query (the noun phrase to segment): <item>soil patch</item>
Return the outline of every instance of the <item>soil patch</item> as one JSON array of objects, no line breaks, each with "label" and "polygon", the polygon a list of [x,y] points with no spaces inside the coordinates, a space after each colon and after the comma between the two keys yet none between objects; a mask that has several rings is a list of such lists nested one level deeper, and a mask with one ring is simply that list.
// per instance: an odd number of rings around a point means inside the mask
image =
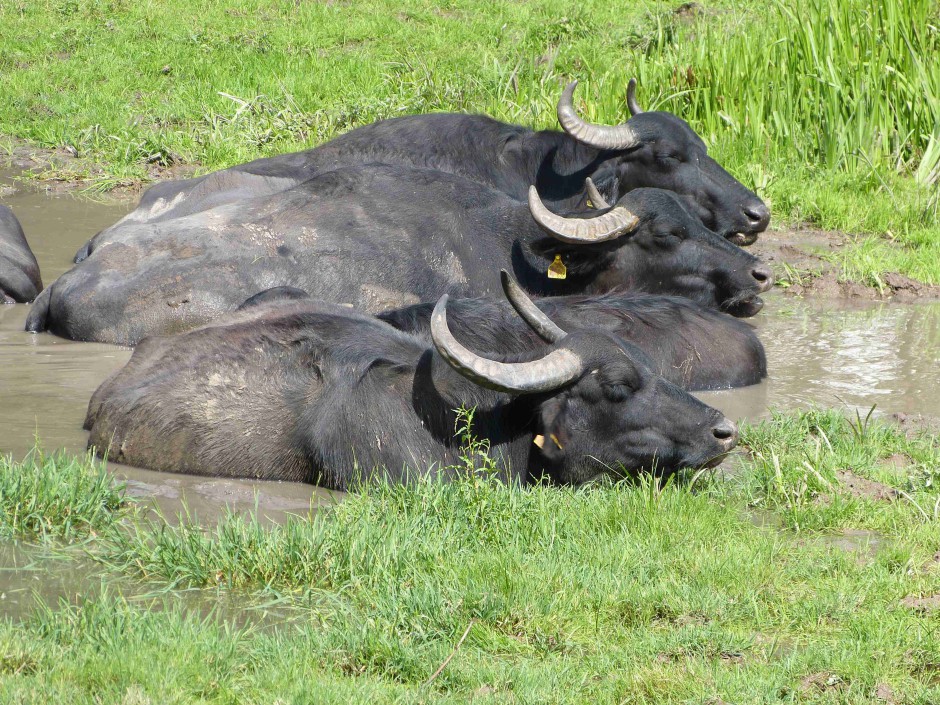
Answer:
[{"label": "soil patch", "polygon": [[845,682],[840,676],[827,672],[820,672],[804,676],[800,681],[799,688],[799,692],[803,694],[809,694],[836,689],[840,689],[844,686]]},{"label": "soil patch", "polygon": [[899,495],[898,491],[890,486],[860,476],[849,470],[840,470],[835,473],[843,489],[854,497],[879,501],[894,501]]},{"label": "soil patch", "polygon": [[806,226],[797,226],[793,228],[778,230],[770,230],[760,234],[756,242],[747,249],[783,275],[783,263],[801,273],[806,273],[808,277],[821,274],[832,269],[832,265],[824,257],[840,249],[850,242],[850,237],[844,233],[816,229]]},{"label": "soil patch", "polygon": [[924,432],[935,434],[940,434],[940,418],[922,414],[895,413],[890,416],[910,438]]},{"label": "soil patch", "polygon": [[912,462],[908,456],[902,453],[894,453],[881,461],[882,465],[893,470],[899,471],[908,468]]},{"label": "soil patch", "polygon": [[940,610],[940,594],[924,597],[916,597],[910,596],[902,599],[900,604],[904,607],[921,612],[932,612]]},{"label": "soil patch", "polygon": [[699,2],[685,2],[673,10],[673,14],[676,19],[685,22],[691,22],[700,18],[705,14],[705,9]]},{"label": "soil patch", "polygon": [[888,684],[881,683],[875,688],[874,697],[878,700],[888,703],[893,704],[897,702],[893,689]]},{"label": "soil patch", "polygon": [[918,282],[902,274],[890,272],[883,276],[884,288],[880,289],[863,283],[840,281],[837,267],[827,258],[851,243],[852,237],[842,232],[826,231],[806,226],[798,226],[794,228],[764,232],[748,250],[773,267],[778,282],[788,295],[868,301],[918,302],[940,300],[940,287]]}]

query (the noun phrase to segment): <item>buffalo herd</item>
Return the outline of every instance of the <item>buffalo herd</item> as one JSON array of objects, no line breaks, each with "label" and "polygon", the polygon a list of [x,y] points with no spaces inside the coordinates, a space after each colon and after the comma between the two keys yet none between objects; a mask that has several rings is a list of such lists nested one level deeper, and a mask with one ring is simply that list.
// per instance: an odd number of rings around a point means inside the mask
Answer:
[{"label": "buffalo herd", "polygon": [[343,490],[370,476],[397,481],[429,473],[452,477],[463,449],[454,429],[461,410],[473,409],[473,434],[487,443],[505,480],[579,485],[598,477],[715,466],[737,443],[736,425],[688,393],[755,384],[767,375],[763,347],[745,318],[757,314],[774,279],[769,268],[745,250],[770,223],[766,204],[708,156],[705,143],[674,114],[640,109],[632,80],[626,90],[630,119],[616,127],[588,123],[574,109],[575,82],[564,88],[556,110],[562,130],[535,131],[477,115],[443,113],[395,118],[366,125],[308,151],[262,159],[196,178],[155,184],[134,211],[81,246],[72,268],[45,288],[16,218],[0,206],[0,298],[6,302],[33,301],[25,327],[78,340],[137,346],[129,363],[98,387],[87,410],[89,445],[113,460],[155,469],[203,475],[303,481]]}]

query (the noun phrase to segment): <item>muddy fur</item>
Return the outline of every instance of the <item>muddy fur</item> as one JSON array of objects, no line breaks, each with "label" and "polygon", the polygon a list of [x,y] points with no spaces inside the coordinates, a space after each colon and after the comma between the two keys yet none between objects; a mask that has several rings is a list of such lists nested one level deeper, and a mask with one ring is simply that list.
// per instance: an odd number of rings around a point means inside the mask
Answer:
[{"label": "muddy fur", "polygon": [[43,288],[38,264],[31,250],[18,220],[9,207],[0,204],[0,303],[20,303],[33,301]]},{"label": "muddy fur", "polygon": [[[585,363],[583,376],[564,388],[543,394],[511,395],[484,389],[455,373],[423,339],[400,331],[375,318],[318,301],[260,304],[211,324],[177,336],[148,338],[136,349],[129,363],[101,385],[89,404],[85,425],[90,431],[89,444],[113,460],[155,469],[204,475],[302,481],[342,489],[377,470],[397,482],[414,473],[437,469],[448,475],[455,460],[454,409],[476,406],[474,434],[490,442],[508,477],[525,482],[544,475],[560,483],[579,484],[607,471],[635,471],[656,461],[661,470],[704,463],[726,451],[729,443],[716,440],[715,427],[729,428],[722,416],[649,370],[640,351],[601,330],[576,331],[555,346],[570,349]],[[540,359],[550,348],[543,346],[505,359],[510,362]],[[540,448],[532,442],[537,433],[560,440]]]},{"label": "muddy fur", "polygon": [[[545,235],[532,220],[526,205],[481,185],[443,172],[369,164],[328,172],[281,193],[246,199],[170,220],[151,217],[140,221],[135,212],[94,238],[88,257],[56,280],[37,300],[27,321],[27,330],[47,330],[71,339],[134,345],[145,336],[189,330],[239,306],[247,298],[270,287],[293,286],[309,292],[313,297],[376,312],[438,298],[443,292],[459,296],[499,295],[499,267],[510,269],[526,290],[541,295],[600,293],[619,288],[683,295],[710,307],[752,298],[771,283],[754,279],[760,261],[699,224],[672,192],[637,188],[618,202],[640,218],[634,233],[604,244],[568,245]],[[565,280],[547,279],[546,270],[557,254],[567,263],[568,275]],[[754,308],[728,308],[737,315],[752,315]]]}]

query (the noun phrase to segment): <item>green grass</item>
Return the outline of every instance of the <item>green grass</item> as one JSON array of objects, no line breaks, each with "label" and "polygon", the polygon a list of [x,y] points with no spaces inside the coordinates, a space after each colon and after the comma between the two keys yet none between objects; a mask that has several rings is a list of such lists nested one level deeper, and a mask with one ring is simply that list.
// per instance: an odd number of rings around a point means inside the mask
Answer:
[{"label": "green grass", "polygon": [[69,147],[85,160],[46,174],[56,178],[90,178],[109,186],[148,178],[148,166],[187,162],[210,170],[319,143],[353,127],[394,115],[441,110],[477,111],[531,126],[555,126],[554,104],[565,80],[581,77],[580,100],[588,118],[611,122],[625,118],[623,92],[627,76],[638,75],[642,104],[673,111],[688,119],[732,172],[771,201],[777,221],[805,220],[862,235],[839,262],[843,276],[876,283],[883,272],[897,270],[924,281],[940,284],[940,233],[936,179],[940,162],[940,69],[932,59],[940,48],[936,4],[930,0],[824,2],[820,0],[714,0],[695,18],[675,14],[676,2],[605,3],[589,0],[575,6],[557,0],[517,3],[478,0],[296,3],[271,0],[128,2],[124,0],[12,0],[0,6],[0,132],[46,147]]},{"label": "green grass", "polygon": [[75,457],[63,453],[47,454],[37,445],[22,462],[14,462],[10,456],[0,456],[0,537],[23,536],[38,540],[60,539],[71,540],[84,538],[111,525],[117,512],[124,506],[123,489],[113,485],[111,476],[91,456]]},{"label": "green grass", "polygon": [[[786,414],[745,430],[743,467],[729,480],[697,478],[694,484],[616,483],[577,490],[507,487],[478,472],[450,485],[431,481],[410,487],[372,486],[322,513],[266,528],[250,517],[226,516],[216,527],[168,524],[119,507],[91,541],[74,536],[76,550],[98,562],[104,575],[143,577],[150,583],[272,601],[291,615],[274,625],[255,609],[236,626],[217,615],[190,611],[171,593],[162,600],[141,602],[110,591],[87,595],[83,603],[38,609],[22,623],[0,623],[0,702],[188,703],[283,702],[689,702],[876,702],[876,687],[889,684],[901,703],[931,703],[940,698],[937,617],[902,606],[901,599],[940,593],[940,567],[932,559],[940,544],[938,521],[940,442],[935,435],[909,437],[878,420],[846,419],[833,411]],[[847,468],[907,493],[894,502],[855,499],[836,485],[834,471]],[[825,538],[843,528],[877,530],[883,545],[878,552],[840,550]],[[780,529],[758,527],[747,518],[757,508],[773,512]],[[46,471],[56,482],[77,488],[78,479],[50,464]],[[95,514],[76,489],[74,515]],[[460,642],[460,648],[439,675],[428,682]],[[887,464],[885,459],[903,454],[907,462]],[[802,685],[815,674],[822,686]]]}]

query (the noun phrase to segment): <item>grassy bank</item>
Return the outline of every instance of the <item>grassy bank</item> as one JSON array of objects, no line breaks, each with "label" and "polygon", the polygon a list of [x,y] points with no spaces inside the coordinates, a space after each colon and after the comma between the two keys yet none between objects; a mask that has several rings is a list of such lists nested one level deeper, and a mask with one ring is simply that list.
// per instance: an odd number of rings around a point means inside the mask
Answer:
[{"label": "grassy bank", "polygon": [[643,104],[673,111],[688,119],[732,172],[771,201],[778,221],[799,220],[862,235],[839,262],[845,276],[871,281],[887,270],[940,284],[940,234],[936,180],[940,158],[940,69],[929,59],[939,48],[936,5],[928,0],[891,3],[857,0],[833,6],[820,0],[717,1],[678,9],[678,2],[580,3],[577,8],[555,0],[513,4],[480,0],[296,3],[259,0],[225,3],[44,0],[0,5],[0,133],[84,157],[45,175],[51,178],[88,178],[103,186],[147,179],[153,166],[187,162],[207,171],[262,156],[300,149],[377,118],[437,110],[478,111],[533,126],[555,126],[554,103],[565,80],[579,76],[585,115],[610,122],[624,118],[623,92],[627,76],[639,76]]},{"label": "grassy bank", "polygon": [[[215,527],[170,526],[142,514],[117,491],[97,491],[100,469],[86,463],[84,473],[58,470],[58,464],[7,465],[0,474],[2,506],[62,507],[48,492],[36,498],[10,476],[49,477],[56,486],[73,488],[74,512],[48,511],[51,524],[88,518],[57,550],[91,556],[108,574],[277,602],[291,617],[274,626],[259,613],[238,625],[188,610],[170,594],[156,605],[124,598],[115,591],[88,595],[82,604],[35,610],[22,624],[0,623],[0,700],[12,702],[468,702],[846,702],[875,702],[889,692],[897,702],[928,703],[940,698],[937,617],[921,599],[940,593],[937,469],[940,465],[940,441],[935,435],[907,436],[891,425],[824,412],[782,415],[744,432],[746,452],[734,476],[668,485],[618,483],[576,491],[544,487],[521,491],[476,475],[447,486],[431,482],[408,488],[378,486],[354,495],[327,512],[265,529],[250,518],[230,516]],[[22,523],[8,532],[50,544],[56,532]]]}]

